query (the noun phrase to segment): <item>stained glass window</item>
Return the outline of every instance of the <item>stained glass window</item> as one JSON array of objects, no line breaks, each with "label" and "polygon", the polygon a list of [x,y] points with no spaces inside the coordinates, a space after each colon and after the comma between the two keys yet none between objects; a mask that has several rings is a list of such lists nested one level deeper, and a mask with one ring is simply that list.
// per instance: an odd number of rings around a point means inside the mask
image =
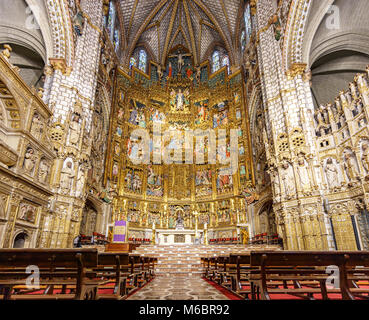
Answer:
[{"label": "stained glass window", "polygon": [[134,65],[136,68],[137,64],[136,58],[132,57],[131,56],[130,63],[130,70]]},{"label": "stained glass window", "polygon": [[110,4],[108,17],[107,22],[107,27],[108,33],[110,37],[110,39],[113,39],[114,35],[115,17],[116,17],[115,8],[113,1],[111,1]]},{"label": "stained glass window", "polygon": [[147,56],[146,52],[144,50],[140,50],[139,55],[139,65],[138,67],[141,71],[146,72]]},{"label": "stained glass window", "polygon": [[119,28],[117,29],[115,29],[114,34],[114,38],[113,42],[115,51],[117,52],[119,50],[120,40],[120,32]]},{"label": "stained glass window", "polygon": [[241,34],[241,43],[242,51],[244,51],[246,47],[246,34],[244,30],[243,30]]},{"label": "stained glass window", "polygon": [[220,58],[219,53],[220,52],[216,51],[213,53],[212,60],[212,71],[215,72],[219,70],[220,68]]},{"label": "stained glass window", "polygon": [[246,42],[248,43],[250,39],[252,31],[252,27],[251,14],[250,4],[248,3],[246,6],[244,18],[245,20],[245,24],[246,38]]},{"label": "stained glass window", "polygon": [[228,71],[228,75],[230,72],[230,64],[229,57],[226,55],[225,55],[222,60],[222,67],[227,66]]}]

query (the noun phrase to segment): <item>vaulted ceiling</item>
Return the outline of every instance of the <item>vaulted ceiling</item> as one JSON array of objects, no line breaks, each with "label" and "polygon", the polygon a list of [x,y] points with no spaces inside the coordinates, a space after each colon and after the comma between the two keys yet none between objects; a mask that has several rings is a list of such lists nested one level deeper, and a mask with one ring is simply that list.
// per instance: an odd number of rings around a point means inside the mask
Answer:
[{"label": "vaulted ceiling", "polygon": [[120,0],[121,11],[123,18],[123,35],[126,47],[124,59],[128,59],[138,45],[146,45],[154,60],[164,65],[166,57],[170,50],[178,45],[182,45],[190,50],[194,57],[195,64],[199,64],[207,58],[208,50],[215,44],[222,46],[227,50],[232,63],[234,60],[234,48],[236,43],[235,38],[237,24],[244,0]]}]

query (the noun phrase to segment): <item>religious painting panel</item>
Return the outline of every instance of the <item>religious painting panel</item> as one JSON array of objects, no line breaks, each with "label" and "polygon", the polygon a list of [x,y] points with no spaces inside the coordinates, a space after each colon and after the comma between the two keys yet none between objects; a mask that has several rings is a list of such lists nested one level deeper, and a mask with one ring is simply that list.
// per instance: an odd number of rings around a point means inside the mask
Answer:
[{"label": "religious painting panel", "polygon": [[220,226],[229,225],[231,222],[230,210],[228,209],[222,209],[218,211],[217,215],[218,221],[218,225]]},{"label": "religious painting panel", "polygon": [[119,139],[122,138],[123,130],[121,125],[119,125],[116,127],[115,134],[115,138]]},{"label": "religious painting panel", "polygon": [[121,88],[119,91],[118,101],[119,105],[123,106],[124,105],[125,97],[125,93]]},{"label": "religious painting panel", "polygon": [[225,101],[220,102],[213,106],[212,111],[213,109],[213,129],[225,127],[229,124],[229,103],[226,99]]},{"label": "religious painting panel", "polygon": [[152,165],[148,166],[147,179],[147,188],[146,192],[147,196],[155,197],[159,197],[159,198],[163,197],[164,187],[164,181],[161,166],[150,166]]},{"label": "religious painting panel", "polygon": [[132,99],[131,98],[129,105],[129,117],[128,122],[133,125],[138,126],[142,128],[146,128],[146,114],[145,116],[146,107],[144,104]]},{"label": "religious painting panel", "polygon": [[125,170],[124,179],[124,188],[125,192],[137,194],[142,194],[143,171],[143,170],[130,167],[126,167],[128,168]]},{"label": "religious painting panel", "polygon": [[240,92],[237,91],[233,93],[234,99],[234,103],[237,108],[238,104],[239,106],[241,102],[241,96]]},{"label": "religious painting panel", "polygon": [[203,164],[207,163],[208,159],[209,145],[209,135],[208,133],[204,131],[205,132],[200,132],[196,137],[194,155],[196,160],[196,164]]},{"label": "religious painting panel", "polygon": [[207,125],[210,119],[210,113],[209,104],[209,100],[207,99],[205,100],[199,101],[194,103],[196,109],[195,114],[195,125],[198,126]]},{"label": "religious painting panel", "polygon": [[212,196],[212,170],[205,167],[200,168],[200,170],[197,170],[195,179],[196,193],[196,197]]},{"label": "religious painting panel", "polygon": [[25,202],[24,202],[20,204],[19,208],[18,219],[25,222],[33,224],[36,222],[37,214],[37,207],[29,203]]},{"label": "religious painting panel", "polygon": [[119,141],[115,141],[114,146],[114,157],[115,157],[119,158],[121,154],[121,143]]},{"label": "religious painting panel", "polygon": [[164,108],[165,104],[166,103],[152,99],[150,102],[151,103],[150,110],[150,114],[149,118],[150,122],[160,124],[164,124],[166,121],[166,117],[164,112]]},{"label": "religious painting panel", "polygon": [[241,109],[236,109],[236,119],[237,121],[242,119],[242,114]]},{"label": "religious painting panel", "polygon": [[176,206],[172,205],[174,206],[169,206],[168,215],[168,228],[170,229],[174,229],[176,226],[177,215],[176,214]]},{"label": "religious painting panel", "polygon": [[218,194],[222,194],[229,193],[233,191],[233,175],[227,173],[227,170],[221,169],[217,169],[217,175],[216,182],[217,192]]},{"label": "religious painting panel", "polygon": [[158,212],[150,212],[148,215],[148,220],[147,218],[148,226],[150,227],[154,225],[159,226],[161,225],[161,214]]},{"label": "religious painting panel", "polygon": [[119,176],[120,167],[118,162],[116,161],[113,162],[113,163],[111,175],[112,179],[114,183],[117,183]]}]

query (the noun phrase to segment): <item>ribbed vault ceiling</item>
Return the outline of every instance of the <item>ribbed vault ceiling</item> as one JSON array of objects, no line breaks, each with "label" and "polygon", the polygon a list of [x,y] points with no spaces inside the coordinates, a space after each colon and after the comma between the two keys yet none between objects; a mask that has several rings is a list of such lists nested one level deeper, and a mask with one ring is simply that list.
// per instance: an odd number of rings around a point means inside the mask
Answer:
[{"label": "ribbed vault ceiling", "polygon": [[154,60],[164,65],[166,56],[170,50],[178,45],[182,45],[189,49],[193,55],[195,64],[198,64],[208,57],[206,55],[210,46],[216,43],[224,47],[229,53],[231,60],[233,60],[233,52],[234,36],[236,32],[237,19],[241,6],[242,0],[121,0],[121,9],[123,17],[124,35],[126,47],[126,58],[130,56],[137,45],[144,44],[148,46]]}]

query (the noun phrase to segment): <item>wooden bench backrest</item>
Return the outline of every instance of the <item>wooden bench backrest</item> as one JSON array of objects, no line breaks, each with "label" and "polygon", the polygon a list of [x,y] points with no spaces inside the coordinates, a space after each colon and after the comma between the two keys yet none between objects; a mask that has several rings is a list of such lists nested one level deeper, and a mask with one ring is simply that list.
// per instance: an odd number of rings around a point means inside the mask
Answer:
[{"label": "wooden bench backrest", "polygon": [[92,268],[97,266],[98,252],[96,248],[90,249],[0,249],[0,268],[25,268],[31,265],[34,265],[40,268],[48,268],[52,267],[57,268],[78,268],[77,256],[81,254],[83,266],[86,268]]},{"label": "wooden bench backrest", "polygon": [[120,265],[122,266],[127,265],[125,266],[129,265],[129,254],[127,253],[112,253],[106,252],[104,253],[99,253],[98,258],[98,265],[103,266],[115,266],[116,264],[116,257],[119,257]]},{"label": "wooden bench backrest", "polygon": [[268,267],[287,266],[327,266],[334,265],[338,266],[346,264],[348,266],[369,266],[369,252],[351,252],[329,251],[325,252],[321,251],[276,251],[266,252],[261,251],[259,252],[251,252],[250,262],[252,266],[260,266],[263,264]]},{"label": "wooden bench backrest", "polygon": [[237,264],[237,262],[242,265],[250,265],[250,253],[245,253],[247,254],[231,254],[229,259],[229,263],[232,264]]},{"label": "wooden bench backrest", "polygon": [[132,254],[130,254],[131,263],[132,261],[134,264],[138,264],[142,262],[142,259],[140,255]]}]

